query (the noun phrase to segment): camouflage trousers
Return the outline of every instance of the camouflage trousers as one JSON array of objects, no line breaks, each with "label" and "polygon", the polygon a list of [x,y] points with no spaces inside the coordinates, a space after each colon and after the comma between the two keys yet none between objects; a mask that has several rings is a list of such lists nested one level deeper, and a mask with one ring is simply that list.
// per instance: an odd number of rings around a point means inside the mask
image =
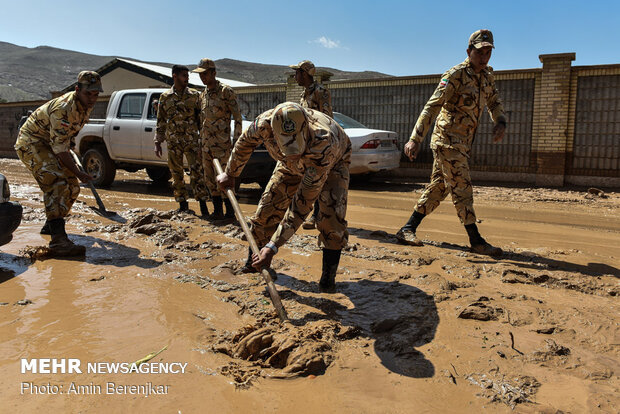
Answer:
[{"label": "camouflage trousers", "polygon": [[217,185],[216,181],[217,173],[213,165],[213,159],[218,159],[221,165],[223,170],[225,170],[232,150],[232,145],[229,138],[227,145],[217,142],[208,141],[203,137],[202,152],[202,158],[205,182],[208,189],[212,197],[221,196],[222,194]]},{"label": "camouflage trousers", "polygon": [[296,209],[297,219],[294,223],[295,229],[299,228],[306,216],[311,212],[317,196],[319,207],[317,225],[319,232],[318,246],[325,248],[339,250],[347,246],[348,236],[346,216],[348,192],[350,178],[349,173],[350,155],[336,164],[329,174],[321,189],[317,190],[317,194],[308,194],[307,198],[300,203],[299,208],[291,205],[304,177],[293,173],[280,162],[278,162],[262,196],[254,216],[249,219],[251,230],[259,247],[265,246],[277,228],[289,207]]},{"label": "camouflage trousers", "polygon": [[433,151],[433,155],[434,159],[430,181],[417,203],[415,210],[423,214],[427,215],[434,211],[446,197],[450,193],[459,218],[462,224],[467,225],[477,222],[473,205],[473,190],[469,171],[468,158],[459,151],[441,146],[437,146]]},{"label": "camouflage trousers", "polygon": [[187,201],[188,195],[184,180],[184,171],[183,156],[187,159],[190,170],[190,183],[193,193],[195,199],[199,201],[208,199],[205,185],[200,150],[199,142],[186,143],[180,142],[168,142],[168,164],[172,177],[174,195],[176,202]]},{"label": "camouflage trousers", "polygon": [[66,217],[71,209],[80,192],[79,182],[77,178],[71,171],[64,167],[52,151],[51,147],[42,143],[36,143],[24,148],[15,149],[18,156],[32,174],[44,194],[44,203],[47,220],[51,220]]}]

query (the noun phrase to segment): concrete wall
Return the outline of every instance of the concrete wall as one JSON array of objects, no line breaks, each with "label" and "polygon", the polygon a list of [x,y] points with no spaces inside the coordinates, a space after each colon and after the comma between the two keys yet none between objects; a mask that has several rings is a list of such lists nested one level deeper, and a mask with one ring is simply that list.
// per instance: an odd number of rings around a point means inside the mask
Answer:
[{"label": "concrete wall", "polygon": [[[573,67],[574,53],[540,55],[542,68],[494,72],[507,115],[508,126],[505,138],[501,143],[492,143],[491,134],[492,127],[488,113],[483,115],[473,146],[471,163],[473,179],[527,183],[545,186],[559,186],[570,184],[620,187],[620,65],[585,66]],[[323,82],[331,90],[334,110],[353,117],[371,128],[397,131],[401,147],[405,144],[424,105],[433,92],[441,76],[437,74],[421,76],[349,81]],[[301,90],[290,74],[287,83],[236,88],[242,114],[250,119],[286,100],[298,101]],[[16,127],[21,116],[28,110],[41,105],[44,101],[0,104],[0,156],[14,156],[13,145],[17,134]],[[414,164],[402,157],[401,168],[391,173],[398,176],[428,176],[432,160],[428,136],[419,157]],[[143,76],[117,69],[118,75],[108,79],[112,83],[103,85],[106,89],[158,86],[144,83]],[[108,97],[102,97],[93,113],[93,117],[103,117]]]}]

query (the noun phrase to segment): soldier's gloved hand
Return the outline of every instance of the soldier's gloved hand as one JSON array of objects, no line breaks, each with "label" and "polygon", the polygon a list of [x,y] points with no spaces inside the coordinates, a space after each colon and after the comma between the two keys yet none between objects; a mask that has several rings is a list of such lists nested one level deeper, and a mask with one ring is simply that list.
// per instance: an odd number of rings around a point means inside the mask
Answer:
[{"label": "soldier's gloved hand", "polygon": [[270,267],[272,259],[275,253],[270,247],[264,247],[260,250],[259,255],[253,254],[252,257],[252,266],[260,271],[263,267]]},{"label": "soldier's gloved hand", "polygon": [[415,141],[408,141],[404,148],[405,155],[412,161],[417,158],[418,155],[421,149],[421,144]]},{"label": "soldier's gloved hand", "polygon": [[163,157],[162,156],[163,151],[162,150],[161,143],[157,142],[155,142],[155,155],[159,158]]},{"label": "soldier's gloved hand", "polygon": [[224,190],[235,187],[235,177],[230,176],[226,173],[222,173],[217,176],[216,179],[218,186],[221,190]]},{"label": "soldier's gloved hand", "polygon": [[86,173],[81,171],[79,171],[76,175],[76,176],[81,182],[86,183],[93,180],[93,177],[92,177]]},{"label": "soldier's gloved hand", "polygon": [[495,125],[492,132],[493,132],[493,141],[495,142],[499,142],[503,139],[505,132],[506,128],[506,124],[501,122]]}]

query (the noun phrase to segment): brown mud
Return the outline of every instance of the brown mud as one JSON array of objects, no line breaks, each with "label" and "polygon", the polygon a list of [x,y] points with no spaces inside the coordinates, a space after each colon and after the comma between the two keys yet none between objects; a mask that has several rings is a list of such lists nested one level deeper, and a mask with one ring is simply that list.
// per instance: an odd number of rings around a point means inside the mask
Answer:
[{"label": "brown mud", "polygon": [[[151,185],[144,173],[120,173],[112,188],[100,191],[107,208],[126,219],[123,224],[98,216],[90,208],[96,202],[84,188],[66,224],[71,240],[87,247],[86,257],[78,261],[38,257],[35,250],[50,240],[38,233],[45,219],[40,191],[17,160],[0,160],[0,170],[10,179],[12,198],[24,204],[24,218],[12,242],[0,249],[0,411],[103,412],[259,412],[432,413],[495,412],[546,413],[617,412],[620,405],[619,305],[620,283],[620,193],[582,189],[561,190],[476,186],[475,197],[482,236],[507,252],[499,259],[468,253],[466,236],[448,199],[417,230],[424,247],[399,246],[393,235],[406,220],[422,186],[404,183],[355,185],[351,190],[348,217],[351,243],[343,254],[335,294],[321,294],[318,288],[321,260],[315,231],[299,231],[274,259],[276,285],[291,321],[280,325],[259,275],[239,272],[248,252],[239,227],[232,225],[217,227],[191,213],[176,213],[170,188]],[[20,372],[20,358],[80,358],[84,369],[87,362],[133,362],[167,345],[167,349],[150,362],[187,363],[185,374],[104,373],[36,374]],[[108,382],[117,385],[168,385],[166,394],[107,393]],[[253,213],[260,190],[250,186],[238,194],[245,214]],[[22,385],[64,385],[64,394],[35,394]],[[71,384],[84,386],[81,393],[68,393]],[[189,208],[199,209],[192,199]]]}]

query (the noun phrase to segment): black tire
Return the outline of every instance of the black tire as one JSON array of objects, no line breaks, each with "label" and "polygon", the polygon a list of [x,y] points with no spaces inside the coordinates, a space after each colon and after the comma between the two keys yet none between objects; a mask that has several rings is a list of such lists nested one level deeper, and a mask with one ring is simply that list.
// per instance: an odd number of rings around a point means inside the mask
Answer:
[{"label": "black tire", "polygon": [[171,173],[168,167],[146,167],[147,174],[152,181],[156,183],[164,183],[169,181],[171,177]]},{"label": "black tire", "polygon": [[0,246],[9,242],[12,238],[12,234],[20,225],[22,217],[22,207],[19,203],[10,201],[0,204]]},{"label": "black tire", "polygon": [[83,161],[83,166],[87,174],[93,177],[93,184],[97,187],[102,187],[109,186],[114,180],[116,173],[116,166],[109,156],[105,147],[96,146],[84,152]]}]

